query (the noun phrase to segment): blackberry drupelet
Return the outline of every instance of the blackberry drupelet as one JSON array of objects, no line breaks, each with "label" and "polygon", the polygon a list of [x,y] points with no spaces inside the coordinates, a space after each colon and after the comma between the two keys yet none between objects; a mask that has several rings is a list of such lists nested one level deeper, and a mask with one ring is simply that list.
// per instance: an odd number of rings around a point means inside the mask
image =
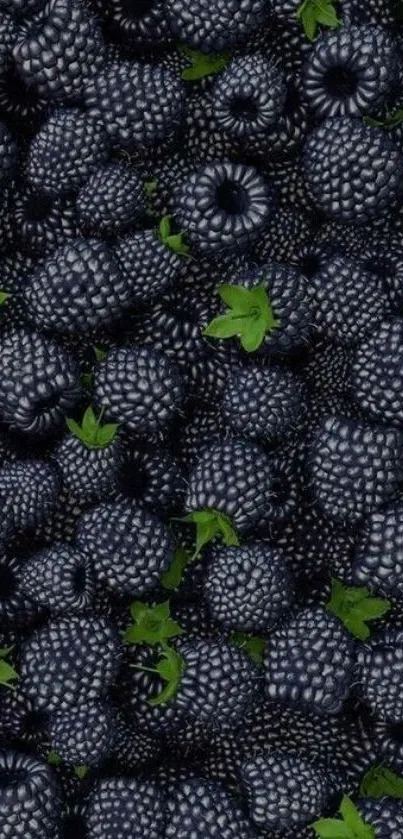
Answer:
[{"label": "blackberry drupelet", "polygon": [[247,0],[240,5],[239,0],[216,0],[206,5],[204,0],[167,0],[167,11],[169,23],[174,37],[204,52],[219,52],[232,47],[238,42],[244,40],[252,33],[259,29],[266,19],[267,13],[267,0]]},{"label": "blackberry drupelet", "polygon": [[129,833],[131,839],[164,839],[166,815],[165,817],[166,803],[165,798],[160,788],[153,781],[122,777],[101,779],[96,782],[88,798],[85,821],[87,839],[109,839],[113,835],[114,839],[126,839]]},{"label": "blackberry drupelet", "polygon": [[0,752],[1,800],[0,830],[4,837],[12,837],[16,839],[46,839],[51,836],[56,836],[58,831],[61,818],[62,808],[59,789],[55,781],[51,767],[33,755],[23,754],[17,751],[6,750]]},{"label": "blackberry drupelet", "polygon": [[209,780],[190,777],[187,781],[182,781],[174,787],[173,792],[168,801],[168,815],[165,835],[166,839],[186,839],[190,836],[194,839],[214,839],[218,828],[221,839],[254,839],[255,833],[252,825],[235,798],[227,790],[222,784]]},{"label": "blackberry drupelet", "polygon": [[403,362],[403,319],[395,318],[389,321],[380,319],[374,324],[371,333],[357,346],[352,361],[350,376],[352,398],[368,417],[376,422],[393,425],[401,428],[403,424],[403,401],[400,383],[401,371],[401,366]]},{"label": "blackberry drupelet", "polygon": [[80,612],[90,608],[95,594],[95,588],[91,561],[85,554],[68,544],[56,543],[51,546],[43,549],[29,558],[25,563],[21,573],[21,586],[26,596],[34,603],[41,607],[49,609],[51,613],[59,614]]},{"label": "blackberry drupelet", "polygon": [[77,766],[96,767],[105,760],[113,750],[115,735],[115,718],[112,708],[104,702],[95,701],[86,703],[82,706],[54,712],[50,717],[47,729],[52,748],[66,765]]},{"label": "blackberry drupelet", "polygon": [[140,177],[134,170],[119,162],[113,162],[96,170],[81,188],[77,198],[76,204],[78,219],[84,232],[103,237],[119,235],[137,224],[141,215],[145,212],[143,197],[143,186]]},{"label": "blackberry drupelet", "polygon": [[399,800],[398,801],[385,797],[380,799],[376,800],[370,798],[366,799],[362,798],[358,800],[357,805],[359,811],[365,822],[374,830],[374,839],[398,839],[403,829],[403,809]]},{"label": "blackberry drupelet", "polygon": [[221,73],[214,87],[212,95],[212,105],[213,115],[220,129],[231,136],[241,139],[248,139],[268,130],[274,125],[280,116],[285,104],[287,90],[284,76],[278,67],[259,55],[244,55],[233,59],[229,66]]}]

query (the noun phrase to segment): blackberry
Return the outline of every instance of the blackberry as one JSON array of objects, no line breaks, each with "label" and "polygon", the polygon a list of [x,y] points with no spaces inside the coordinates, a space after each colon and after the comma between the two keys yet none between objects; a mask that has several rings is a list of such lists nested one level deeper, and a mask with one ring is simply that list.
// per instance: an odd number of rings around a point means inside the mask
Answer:
[{"label": "blackberry", "polygon": [[0,2],[0,76],[2,76],[12,64],[12,50],[18,30],[17,23],[15,19],[10,12],[12,12],[12,9],[7,10],[7,6]]},{"label": "blackberry", "polygon": [[[81,518],[77,530],[77,544],[79,549],[91,557],[96,577],[111,590],[121,594],[141,596],[156,587],[163,572],[167,570],[173,558],[173,544],[170,532],[164,523],[153,514],[129,502],[117,502],[112,504],[106,503],[92,509]],[[110,563],[110,558],[113,553],[114,563]]]},{"label": "blackberry", "polygon": [[257,55],[245,55],[234,59],[219,77],[214,87],[212,98],[213,115],[220,129],[232,136],[242,139],[255,136],[271,127],[278,119],[285,105],[286,93],[285,79],[276,65]]},{"label": "blackberry", "polygon": [[367,0],[364,8],[359,0],[342,0],[342,5],[341,12],[344,23],[353,24],[357,24],[372,23],[384,25],[392,25],[396,23],[393,11],[393,1],[387,0]]},{"label": "blackberry", "polygon": [[403,182],[403,157],[399,149],[382,129],[363,125],[360,120],[349,117],[340,117],[332,119],[326,119],[310,133],[304,148],[302,160],[306,186],[317,206],[326,216],[345,222],[361,224],[380,215],[392,207],[400,196]]},{"label": "blackberry", "polygon": [[18,149],[16,144],[7,127],[4,123],[0,122],[0,183],[2,187],[12,178],[16,170],[18,158]]},{"label": "blackberry", "polygon": [[304,609],[272,632],[266,644],[264,671],[266,684],[266,694],[269,699],[293,704],[314,713],[333,714],[339,713],[351,690],[353,675],[355,648],[355,641],[336,617],[320,607]]},{"label": "blackberry", "polygon": [[373,243],[369,247],[367,242],[363,243],[360,252],[360,258],[364,268],[368,273],[372,273],[382,281],[387,297],[392,303],[392,305],[400,307],[403,302],[403,253],[400,242],[395,238],[388,245],[386,249],[380,249],[378,243]]},{"label": "blackberry", "polygon": [[77,238],[63,246],[41,263],[28,281],[25,290],[25,297],[30,310],[30,314],[37,328],[44,329],[63,334],[84,333],[112,323],[120,318],[131,302],[130,288],[125,278],[121,276],[112,252],[105,243],[92,239]]},{"label": "blackberry", "polygon": [[123,769],[123,774],[128,771],[133,772],[137,770],[154,764],[158,759],[160,755],[164,744],[146,732],[138,729],[125,719],[117,712],[115,715],[115,734],[109,763],[114,777],[120,774]]},{"label": "blackberry", "polygon": [[370,334],[358,345],[353,358],[351,368],[351,382],[352,396],[356,403],[369,417],[375,421],[400,427],[403,422],[403,404],[399,382],[401,364],[403,360],[403,322],[399,317],[389,321],[385,320],[375,324]]},{"label": "blackberry", "polygon": [[246,793],[248,810],[251,819],[257,827],[275,831],[297,830],[308,825],[317,817],[323,815],[329,804],[330,794],[328,777],[319,766],[293,754],[270,752],[259,755],[241,766],[241,784]]},{"label": "blackberry", "polygon": [[128,832],[133,839],[164,839],[165,817],[165,799],[163,793],[155,783],[149,780],[143,781],[133,778],[108,778],[97,781],[90,794],[87,803],[85,821],[87,839],[108,839],[113,835],[115,839],[126,839]]},{"label": "blackberry", "polygon": [[45,4],[46,0],[0,0],[0,9],[5,9],[11,13],[19,17],[28,17],[32,14],[42,10]]},{"label": "blackberry", "polygon": [[267,13],[267,0],[248,0],[240,6],[238,0],[216,0],[213,4],[206,6],[202,0],[167,0],[167,10],[168,18],[173,35],[184,42],[205,52],[217,52],[228,49],[254,32],[265,22]]},{"label": "blackberry", "polygon": [[370,710],[375,717],[392,724],[400,724],[403,716],[402,693],[401,687],[403,675],[402,664],[402,653],[403,633],[399,629],[380,632],[358,651],[357,660],[357,677],[360,695],[364,703]]},{"label": "blackberry", "polygon": [[42,522],[55,506],[60,488],[59,476],[49,463],[33,459],[17,461],[4,465],[0,470],[0,497],[2,501],[3,513],[10,513],[14,531],[21,531],[33,528]]},{"label": "blackberry", "polygon": [[[45,99],[38,96],[35,91],[27,86],[18,74],[16,67],[12,60],[0,76],[0,111],[9,126],[15,133],[28,139],[37,131],[41,123],[50,110],[50,103]],[[22,126],[24,126],[24,134],[20,135]],[[13,36],[13,45],[16,40]]]},{"label": "blackberry", "polygon": [[237,369],[232,372],[224,389],[222,399],[222,410],[224,419],[235,434],[267,442],[280,439],[297,424],[302,408],[302,386],[300,380],[289,370],[273,365],[266,368],[255,366]]},{"label": "blackberry", "polygon": [[26,163],[26,177],[34,190],[55,197],[77,191],[81,186],[97,169],[105,164],[108,158],[110,149],[106,129],[86,113],[77,108],[61,110],[57,109],[42,126],[31,142]]},{"label": "blackberry", "polygon": [[107,416],[126,425],[130,429],[141,435],[149,435],[166,429],[180,410],[183,398],[182,382],[179,371],[175,364],[163,354],[145,347],[143,348],[123,348],[110,351],[105,360],[100,363],[96,371],[94,381],[96,403],[106,408]]},{"label": "blackberry", "polygon": [[140,150],[165,141],[171,136],[176,134],[181,122],[184,103],[184,91],[180,78],[159,65],[144,65],[122,61],[112,63],[101,69],[87,85],[85,95],[85,101],[89,116],[104,125],[114,149]]},{"label": "blackberry", "polygon": [[237,138],[226,134],[220,130],[213,113],[213,100],[211,90],[201,92],[196,91],[187,97],[185,110],[182,122],[181,150],[184,157],[194,165],[182,166],[179,170],[180,179],[174,186],[182,182],[191,175],[197,165],[203,166],[208,163],[223,162],[228,162],[239,157],[240,143]]},{"label": "blackberry", "polygon": [[174,790],[168,801],[168,817],[165,835],[166,839],[186,839],[190,836],[194,839],[213,839],[218,828],[222,839],[254,839],[255,834],[252,826],[237,801],[221,784],[208,780],[196,778],[190,778],[185,781],[181,781]]},{"label": "blackberry", "polygon": [[73,430],[71,434],[65,435],[52,452],[52,459],[60,473],[63,491],[86,501],[106,500],[118,486],[118,480],[123,461],[123,451],[120,435],[116,433],[102,439],[101,434],[108,434],[108,428],[97,423],[97,428],[94,428],[94,439],[86,437],[81,425],[77,430],[74,421],[69,420],[69,425]]},{"label": "blackberry", "polygon": [[56,619],[36,631],[22,644],[20,664],[21,687],[26,696],[31,699],[36,709],[50,712],[68,709],[75,706],[79,707],[105,694],[116,678],[120,663],[121,649],[119,636],[113,624],[101,618],[70,615]]},{"label": "blackberry", "polygon": [[255,247],[256,258],[259,265],[271,262],[293,264],[301,248],[308,244],[312,235],[310,220],[309,216],[290,207],[279,207],[275,215],[271,220],[267,228]]},{"label": "blackberry", "polygon": [[38,610],[33,604],[31,599],[24,590],[24,586],[22,581],[23,571],[23,566],[21,562],[14,557],[5,555],[0,557],[0,573],[1,589],[2,593],[0,603],[0,625],[6,629],[19,626],[22,629],[28,626],[38,617]]},{"label": "blackberry", "polygon": [[357,806],[359,811],[366,824],[374,831],[374,839],[397,839],[403,828],[403,811],[400,802],[386,797],[377,800],[371,799],[358,799]]},{"label": "blackberry", "polygon": [[214,549],[205,574],[204,591],[209,610],[214,620],[227,629],[238,630],[253,634],[267,633],[288,611],[293,601],[293,586],[287,565],[276,547],[260,543],[252,543],[241,547],[226,547]]},{"label": "blackberry", "polygon": [[357,541],[352,570],[355,581],[360,585],[364,585],[379,591],[401,596],[403,595],[403,587],[401,557],[401,553],[403,541],[403,504],[398,501],[372,513],[365,519]]},{"label": "blackberry", "polygon": [[60,792],[55,781],[51,768],[45,763],[33,756],[9,750],[0,751],[0,771],[2,780],[1,789],[1,800],[2,804],[0,822],[1,831],[5,837],[13,837],[20,839],[38,839],[41,832],[43,837],[57,835],[61,816],[61,809]]},{"label": "blackberry", "polygon": [[112,162],[96,171],[81,188],[77,198],[76,204],[79,223],[85,231],[95,235],[106,236],[115,236],[134,226],[144,211],[143,199],[142,195],[143,185],[137,173],[119,162]]},{"label": "blackberry", "polygon": [[52,253],[76,236],[77,228],[75,209],[70,201],[52,199],[46,195],[34,192],[25,188],[15,194],[10,221],[17,240],[28,253],[42,257]]},{"label": "blackberry", "polygon": [[178,459],[167,449],[160,448],[156,451],[153,445],[126,448],[124,461],[120,471],[118,485],[124,497],[143,504],[160,514],[170,512],[181,508],[185,487],[184,476],[182,466]]},{"label": "blackberry", "polygon": [[165,245],[154,231],[147,230],[128,234],[117,240],[113,247],[114,255],[118,263],[121,274],[130,288],[131,299],[134,305],[147,305],[157,299],[178,281],[183,269],[183,259],[174,251]]},{"label": "blackberry", "polygon": [[117,42],[120,46],[127,45],[131,48],[140,49],[147,49],[161,45],[165,45],[169,42],[170,34],[164,0],[142,0],[134,4],[128,3],[123,0],[101,0],[101,8],[105,18],[106,30]]},{"label": "blackberry", "polygon": [[236,528],[242,531],[258,526],[260,521],[272,509],[274,500],[274,468],[272,460],[259,446],[242,440],[227,440],[202,447],[188,478],[188,488],[184,508],[189,512],[207,509],[218,511],[229,517]]},{"label": "blackberry", "polygon": [[285,161],[299,153],[303,141],[308,131],[310,123],[310,116],[308,107],[301,95],[295,79],[287,78],[286,94],[283,109],[276,122],[270,129],[263,134],[250,136],[243,145],[245,154],[258,161],[266,169],[268,160],[275,159],[277,163],[281,161]]},{"label": "blackberry", "polygon": [[202,255],[248,249],[260,236],[269,220],[274,208],[274,201],[272,193],[263,179],[254,168],[240,164],[221,162],[210,162],[201,167],[179,186],[175,201],[174,215],[179,228],[184,231],[191,247]]},{"label": "blackberry", "polygon": [[384,106],[390,96],[392,89],[398,84],[399,72],[399,58],[397,46],[388,31],[381,26],[365,25],[346,26],[325,33],[316,41],[307,59],[303,74],[303,92],[316,117],[322,119],[333,117],[358,116],[378,113]]},{"label": "blackberry", "polygon": [[83,707],[71,708],[54,712],[50,717],[48,728],[48,732],[52,748],[67,765],[95,767],[105,760],[113,749],[115,734],[115,723],[113,711],[107,704],[98,701],[86,703]]},{"label": "blackberry", "polygon": [[58,543],[46,548],[31,556],[25,563],[21,575],[21,586],[27,598],[39,606],[47,608],[53,613],[58,614],[79,612],[90,608],[95,594],[95,589],[91,563],[87,556],[68,544]]},{"label": "blackberry", "polygon": [[180,440],[178,441],[179,447],[179,455],[184,468],[188,471],[193,468],[204,446],[210,446],[229,436],[229,431],[224,422],[218,405],[214,404],[205,405],[189,417],[181,432]]},{"label": "blackberry", "polygon": [[54,102],[81,100],[85,85],[89,78],[99,70],[104,61],[102,36],[96,20],[90,13],[88,4],[75,0],[48,0],[43,12],[31,25],[27,23],[22,29],[13,50],[13,58],[21,78],[41,96]]},{"label": "blackberry", "polygon": [[264,165],[264,174],[271,188],[275,192],[278,208],[293,206],[304,213],[312,214],[314,218],[318,216],[318,210],[313,196],[307,188],[304,173],[302,152],[300,149],[289,158],[279,159],[272,159],[269,150],[264,161],[260,161],[261,169]]},{"label": "blackberry", "polygon": [[339,416],[326,418],[314,435],[308,456],[307,464],[316,501],[326,515],[337,522],[355,523],[395,497],[402,481],[401,464],[403,438],[400,432],[393,428],[369,425]]}]

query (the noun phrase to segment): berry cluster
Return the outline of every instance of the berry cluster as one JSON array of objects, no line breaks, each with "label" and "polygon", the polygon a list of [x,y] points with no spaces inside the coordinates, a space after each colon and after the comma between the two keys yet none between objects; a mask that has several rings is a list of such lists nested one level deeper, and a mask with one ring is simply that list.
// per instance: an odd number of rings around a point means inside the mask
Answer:
[{"label": "berry cluster", "polygon": [[387,0],[0,0],[0,839],[403,839],[403,1]]}]

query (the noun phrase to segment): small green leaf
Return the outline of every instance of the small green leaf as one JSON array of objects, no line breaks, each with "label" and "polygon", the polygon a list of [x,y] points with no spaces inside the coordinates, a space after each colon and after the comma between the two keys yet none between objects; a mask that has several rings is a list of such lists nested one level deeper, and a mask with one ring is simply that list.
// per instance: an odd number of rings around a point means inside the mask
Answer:
[{"label": "small green leaf", "polygon": [[238,536],[229,518],[219,511],[213,509],[207,510],[195,511],[179,519],[182,522],[196,525],[196,542],[195,551],[190,561],[194,561],[199,555],[204,546],[212,541],[216,538],[220,538],[225,545],[231,546],[235,546],[239,545],[239,541]]},{"label": "small green leaf", "polygon": [[107,356],[107,350],[103,349],[102,347],[94,346],[93,348],[94,352],[97,362],[100,362],[104,360]]},{"label": "small green leaf", "polygon": [[172,561],[167,571],[162,575],[161,582],[163,587],[169,590],[174,590],[178,588],[182,582],[184,569],[186,568],[190,561],[190,555],[185,549],[179,546],[176,550]]},{"label": "small green leaf", "polygon": [[177,234],[174,234],[167,237],[163,240],[166,247],[167,247],[175,253],[179,255],[189,257],[190,255],[190,251],[189,247],[184,240],[182,232]]},{"label": "small green leaf", "polygon": [[159,229],[160,237],[164,243],[171,233],[171,227],[170,218],[169,214],[162,217],[160,222]]},{"label": "small green leaf", "polygon": [[315,39],[320,25],[331,28],[335,28],[341,25],[341,21],[338,19],[334,4],[334,0],[304,0],[297,10],[297,17],[301,22],[305,33],[308,39],[312,41]]},{"label": "small green leaf", "polygon": [[10,293],[0,291],[0,305],[1,305],[7,301],[10,296]]},{"label": "small green leaf", "polygon": [[207,327],[203,330],[203,334],[207,337],[210,337],[220,339],[224,339],[236,336],[240,334],[240,325],[238,320],[234,318],[232,313],[220,315],[213,319]]},{"label": "small green leaf", "polygon": [[74,768],[74,772],[77,777],[81,780],[82,780],[88,775],[89,771],[89,767],[85,765],[80,765],[82,766],[75,766]]},{"label": "small green leaf", "polygon": [[391,129],[397,127],[403,123],[403,108],[399,108],[393,113],[386,112],[385,116],[381,118],[374,118],[370,116],[365,116],[364,121],[368,126],[377,127],[387,128]]},{"label": "small green leaf", "polygon": [[229,63],[231,56],[227,53],[218,53],[209,55],[191,48],[186,45],[179,45],[178,49],[190,62],[191,66],[182,70],[181,75],[182,80],[187,81],[195,81],[215,74],[223,70]]},{"label": "small green leaf", "polygon": [[230,308],[236,310],[238,314],[249,314],[250,311],[255,302],[256,295],[252,295],[254,290],[243,286],[227,284],[223,284],[217,287],[217,293],[225,304]]},{"label": "small green leaf", "polygon": [[320,839],[375,839],[375,831],[372,826],[364,821],[356,807],[348,796],[344,796],[340,806],[340,819],[329,818],[321,819],[311,825]]},{"label": "small green leaf", "polygon": [[184,631],[177,622],[172,619],[170,613],[170,605],[169,601],[151,606],[145,603],[138,601],[131,605],[131,614],[135,623],[127,629],[124,635],[124,639],[126,643],[134,644],[141,643],[153,646],[164,642],[171,638],[182,635]]},{"label": "small green leaf", "polygon": [[82,421],[82,430],[85,438],[89,440],[93,438],[94,432],[97,427],[97,420],[92,406],[89,406],[84,413]]},{"label": "small green leaf", "polygon": [[12,666],[6,660],[7,656],[12,652],[13,647],[8,648],[0,648],[0,686],[7,687],[8,689],[15,690],[15,686],[12,682],[18,681],[19,677],[18,674]]},{"label": "small green leaf", "polygon": [[242,333],[240,337],[240,342],[243,349],[248,353],[255,352],[260,347],[264,340],[266,333],[266,326],[263,319],[250,322],[249,328]]},{"label": "small green leaf", "polygon": [[353,636],[361,640],[366,640],[370,635],[370,628],[366,625],[370,621],[378,619],[388,612],[391,604],[388,600],[372,596],[369,590],[364,587],[346,587],[338,579],[332,579],[332,589],[331,598],[327,605],[327,609],[338,618]]},{"label": "small green leaf", "polygon": [[184,669],[184,663],[182,657],[174,650],[167,645],[163,645],[160,659],[156,666],[155,671],[166,684],[162,691],[157,695],[148,700],[149,704],[153,707],[170,702],[177,694],[181,681]]},{"label": "small green leaf", "polygon": [[49,765],[54,766],[59,766],[62,762],[61,758],[60,757],[56,751],[50,751],[47,755],[47,761]]},{"label": "small green leaf", "polygon": [[258,636],[253,636],[241,631],[234,631],[231,635],[231,641],[249,656],[260,669],[263,664],[263,660],[266,643],[265,639]]},{"label": "small green leaf", "polygon": [[360,795],[371,798],[379,798],[388,797],[403,800],[403,777],[398,775],[384,766],[380,765],[371,768],[365,775],[360,786]]},{"label": "small green leaf", "polygon": [[148,181],[145,181],[143,185],[144,192],[145,192],[147,196],[152,197],[155,193],[157,189],[158,183],[156,179]]},{"label": "small green leaf", "polygon": [[221,298],[229,308],[229,311],[213,319],[203,332],[204,336],[223,339],[238,336],[242,347],[248,352],[253,352],[261,346],[267,333],[279,326],[279,322],[275,317],[267,292],[263,285],[249,289],[242,286],[224,284],[218,287],[217,292]]},{"label": "small green leaf", "polygon": [[364,821],[351,799],[347,796],[343,796],[339,810],[344,821],[353,833],[360,835],[366,826]]},{"label": "small green leaf", "polygon": [[90,372],[85,372],[80,375],[80,380],[82,385],[87,391],[91,391],[93,386],[94,374]]},{"label": "small green leaf", "polygon": [[66,420],[67,426],[71,432],[76,437],[88,448],[104,448],[111,444],[116,437],[119,426],[115,423],[111,423],[103,425],[100,423],[105,409],[102,409],[98,418],[96,416],[91,406],[86,409],[80,426],[74,419],[68,418]]}]

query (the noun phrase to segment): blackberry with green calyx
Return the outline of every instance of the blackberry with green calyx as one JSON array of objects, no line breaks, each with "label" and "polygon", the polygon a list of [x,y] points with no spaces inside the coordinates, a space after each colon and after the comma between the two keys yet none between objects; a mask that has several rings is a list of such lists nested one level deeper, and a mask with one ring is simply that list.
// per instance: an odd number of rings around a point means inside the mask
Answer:
[{"label": "blackberry with green calyx", "polygon": [[[130,289],[131,298],[133,305],[144,306],[156,301],[180,280],[184,267],[184,255],[180,253],[180,247],[181,235],[177,234],[163,238],[159,231],[147,230],[128,234],[119,238],[113,246],[114,255],[118,263],[121,274],[125,279]],[[175,240],[172,248],[172,239]],[[179,251],[176,249],[179,242]]]}]

